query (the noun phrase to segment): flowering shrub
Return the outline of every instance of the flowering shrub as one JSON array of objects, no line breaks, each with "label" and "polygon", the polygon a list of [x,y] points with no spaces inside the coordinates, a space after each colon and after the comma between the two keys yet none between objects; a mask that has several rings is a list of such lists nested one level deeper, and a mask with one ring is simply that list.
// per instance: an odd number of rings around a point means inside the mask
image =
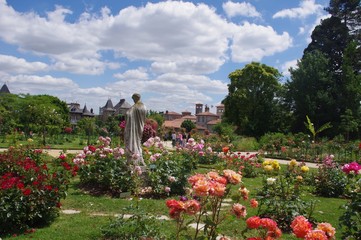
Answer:
[{"label": "flowering shrub", "polygon": [[297,181],[305,183],[307,185],[311,185],[313,180],[312,181],[311,174],[309,173],[309,169],[310,170],[308,166],[306,166],[304,162],[298,162],[297,160],[293,159],[288,163],[285,173],[286,178],[292,178],[297,180]]},{"label": "flowering shrub", "polygon": [[298,238],[300,238],[308,240],[323,240],[334,239],[335,237],[335,232],[336,234],[335,228],[333,228],[331,224],[327,223],[318,223],[315,229],[312,229],[312,225],[308,220],[308,219],[303,216],[298,216],[292,221],[291,225],[292,231],[294,235]]},{"label": "flowering shrub", "polygon": [[142,142],[143,143],[147,141],[148,139],[156,136],[157,132],[158,125],[156,121],[152,119],[146,119],[143,131]]},{"label": "flowering shrub", "polygon": [[21,233],[32,227],[37,227],[52,221],[57,217],[60,206],[60,202],[61,198],[65,198],[69,181],[72,176],[76,175],[78,168],[67,159],[66,155],[63,154],[53,161],[51,168],[42,160],[42,150],[22,147],[18,148],[11,147],[5,152],[0,154],[0,235],[8,234],[12,232]]},{"label": "flowering shrub", "polygon": [[347,175],[348,179],[348,183],[346,187],[346,197],[350,200],[346,203],[342,207],[345,211],[339,219],[342,233],[342,239],[360,239],[361,233],[361,222],[360,218],[361,206],[361,174],[359,169],[360,165],[353,163],[346,164],[341,168]]},{"label": "flowering shrub", "polygon": [[276,160],[267,160],[263,161],[262,165],[264,170],[267,174],[270,174],[277,175],[281,168],[279,162]]},{"label": "flowering shrub", "polygon": [[356,175],[361,174],[361,165],[356,162],[353,162],[346,164],[342,166],[341,170],[347,174],[354,174]]},{"label": "flowering shrub", "polygon": [[246,220],[246,223],[247,227],[242,233],[242,234],[245,238],[247,234],[251,233],[253,237],[248,237],[247,240],[252,240],[271,239],[276,239],[281,237],[282,233],[282,231],[278,228],[277,223],[273,220],[269,218],[261,218],[258,216],[252,216]]},{"label": "flowering shrub", "polygon": [[[186,229],[186,225],[185,221],[189,216],[194,218],[196,225],[195,233],[193,238],[189,235],[187,239],[196,239],[200,238],[201,231],[207,239],[215,239],[218,234],[217,229],[218,225],[223,221],[227,213],[221,212],[221,207],[223,201],[229,193],[231,185],[236,185],[241,183],[242,176],[234,171],[229,169],[223,170],[222,174],[213,171],[206,174],[197,174],[188,178],[188,182],[191,184],[191,189],[189,189],[189,197],[181,197],[180,200],[171,199],[166,201],[166,204],[169,209],[169,214],[171,218],[175,219],[177,226],[177,232],[175,238],[180,239],[180,232]],[[238,203],[234,203],[228,213],[234,215],[238,218],[245,218],[246,214],[247,214],[246,207]],[[240,189],[240,194],[243,194],[243,199],[248,199],[248,191],[243,185]],[[256,202],[253,198],[253,206],[257,205]],[[205,223],[204,227],[201,227],[201,222]]]},{"label": "flowering shrub", "polygon": [[180,152],[186,157],[189,157],[194,159],[195,163],[204,164],[212,164],[216,163],[219,159],[219,158],[216,153],[214,153],[211,146],[205,146],[205,144],[204,140],[197,141],[193,138],[189,138],[184,147],[179,147],[178,150]]},{"label": "flowering shrub", "polygon": [[261,164],[259,161],[257,154],[234,152],[229,151],[228,147],[224,147],[224,151],[223,151],[217,155],[221,158],[222,159],[221,164],[223,168],[231,169],[235,171],[241,171],[243,177],[248,177],[246,178],[254,177],[258,176],[259,173],[261,168]]},{"label": "flowering shrub", "polygon": [[143,145],[147,148],[144,156],[149,167],[147,183],[148,188],[143,190],[143,193],[150,194],[154,197],[159,197],[174,194],[183,195],[185,191],[184,188],[187,182],[187,178],[194,169],[195,165],[194,159],[182,151],[174,153],[166,151],[160,141],[159,137],[155,137],[147,140]]},{"label": "flowering shrub", "polygon": [[80,169],[79,173],[81,186],[97,191],[97,193],[107,193],[113,196],[119,196],[121,192],[129,191],[133,188],[132,174],[126,163],[125,150],[119,147],[113,148],[110,147],[111,139],[108,137],[99,137],[100,146],[95,146],[91,145],[87,146],[83,149],[83,153],[77,154],[73,160],[75,164],[79,165]]},{"label": "flowering shrub", "polygon": [[257,198],[259,202],[258,215],[262,217],[267,217],[272,219],[276,221],[282,230],[288,232],[290,231],[290,225],[294,217],[298,215],[304,215],[308,213],[312,214],[314,205],[313,201],[307,202],[301,199],[301,195],[303,187],[303,179],[296,177],[289,177],[280,176],[276,177],[269,177],[263,179],[263,186],[257,193]]},{"label": "flowering shrub", "polygon": [[314,178],[315,194],[326,197],[338,197],[344,194],[344,191],[347,183],[347,179],[345,175],[335,162],[333,160],[333,155],[328,155],[323,159],[322,164],[320,164],[317,172]]}]

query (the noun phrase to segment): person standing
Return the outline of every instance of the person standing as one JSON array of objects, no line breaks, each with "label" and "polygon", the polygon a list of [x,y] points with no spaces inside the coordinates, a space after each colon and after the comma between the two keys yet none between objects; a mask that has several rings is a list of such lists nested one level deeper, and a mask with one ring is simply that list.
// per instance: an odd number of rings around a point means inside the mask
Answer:
[{"label": "person standing", "polygon": [[144,127],[146,116],[146,108],[144,104],[140,101],[141,97],[139,93],[133,93],[132,97],[134,104],[126,113],[126,124],[124,134],[125,150],[127,158],[127,164],[133,164],[134,166],[145,165],[142,153],[142,146],[141,141],[143,134]]},{"label": "person standing", "polygon": [[175,147],[176,145],[176,135],[175,131],[173,131],[171,136],[172,140],[172,146]]}]

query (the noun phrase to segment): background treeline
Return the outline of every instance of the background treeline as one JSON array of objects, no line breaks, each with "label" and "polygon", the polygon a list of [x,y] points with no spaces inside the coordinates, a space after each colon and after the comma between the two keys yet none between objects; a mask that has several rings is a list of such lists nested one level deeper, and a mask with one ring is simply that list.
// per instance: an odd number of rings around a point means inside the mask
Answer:
[{"label": "background treeline", "polygon": [[316,26],[311,36],[312,40],[304,52],[296,67],[290,69],[290,77],[285,80],[277,69],[257,62],[253,62],[229,74],[230,82],[228,86],[229,93],[223,101],[225,105],[225,120],[237,127],[237,132],[243,135],[259,137],[269,132],[296,133],[305,130],[306,115],[310,118],[316,128],[329,123],[332,127],[323,132],[323,136],[332,137],[342,134],[346,139],[359,138],[360,134],[361,68],[361,13],[360,0],[331,0],[329,7],[325,9],[332,16],[321,21],[320,25]]}]

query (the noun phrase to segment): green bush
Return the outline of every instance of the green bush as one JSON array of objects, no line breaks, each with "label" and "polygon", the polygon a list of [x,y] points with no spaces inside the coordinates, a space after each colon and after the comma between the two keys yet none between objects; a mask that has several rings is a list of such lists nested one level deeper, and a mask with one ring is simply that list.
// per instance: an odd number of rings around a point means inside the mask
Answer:
[{"label": "green bush", "polygon": [[114,219],[110,221],[110,223],[106,225],[101,228],[103,239],[110,240],[127,239],[131,240],[148,239],[166,239],[164,235],[161,232],[160,228],[161,224],[160,220],[157,220],[155,216],[149,214],[141,210],[137,205],[135,206],[132,205],[124,210],[133,212],[133,215],[127,218],[122,214],[118,216]]},{"label": "green bush", "polygon": [[347,196],[350,200],[344,205],[342,207],[345,211],[339,219],[342,232],[342,239],[350,239],[361,240],[361,174],[357,174],[355,175],[349,174],[350,181],[347,188],[348,192],[348,196]]},{"label": "green bush", "polygon": [[322,163],[319,167],[317,172],[314,177],[315,194],[319,196],[328,197],[339,197],[344,194],[345,188],[347,184],[347,178],[341,169],[337,165],[333,160],[333,156],[329,155],[324,158]]},{"label": "green bush", "polygon": [[193,157],[185,153],[180,153],[174,154],[166,152],[161,153],[163,154],[158,155],[157,160],[152,162],[149,166],[150,170],[148,174],[148,186],[152,188],[152,193],[154,197],[159,197],[164,196],[169,194],[176,195],[183,195],[185,191],[184,187],[187,183],[187,178],[190,174],[195,168],[195,161]]},{"label": "green bush", "polygon": [[263,178],[263,186],[257,193],[257,198],[259,202],[258,215],[262,217],[267,217],[275,220],[282,231],[288,232],[292,231],[290,227],[291,223],[295,217],[300,215],[307,216],[308,219],[311,219],[314,207],[314,202],[312,201],[307,202],[301,199],[302,187],[303,183],[295,178],[289,177],[278,176],[278,177]]},{"label": "green bush", "polygon": [[66,155],[61,155],[51,163],[51,167],[42,161],[42,151],[37,149],[33,150],[29,148],[21,147],[19,148],[10,148],[5,152],[0,155],[0,235],[4,235],[12,233],[21,233],[30,228],[42,226],[51,222],[57,217],[60,205],[60,199],[65,198],[68,185],[70,178],[77,173],[77,167],[67,160]]},{"label": "green bush", "polygon": [[109,147],[110,143],[110,137],[108,142],[101,137],[102,140],[101,145],[96,147],[91,145],[84,148],[84,154],[80,154],[73,160],[80,165],[79,175],[80,177],[80,185],[93,193],[100,194],[109,194],[114,197],[119,197],[121,193],[131,191],[134,186],[130,169],[126,163],[126,159],[124,149],[118,147],[113,149]]},{"label": "green bush", "polygon": [[256,139],[251,137],[237,137],[232,143],[234,147],[233,148],[238,151],[258,151],[259,147],[259,145]]}]

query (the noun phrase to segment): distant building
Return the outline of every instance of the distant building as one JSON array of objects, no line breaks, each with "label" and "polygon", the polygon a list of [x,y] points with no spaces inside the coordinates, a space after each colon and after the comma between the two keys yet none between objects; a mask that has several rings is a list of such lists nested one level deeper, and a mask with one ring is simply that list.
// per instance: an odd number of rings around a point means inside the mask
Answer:
[{"label": "distant building", "polygon": [[219,117],[221,120],[224,113],[225,108],[224,104],[219,104],[221,105],[217,105],[216,108],[216,113]]},{"label": "distant building", "polygon": [[9,88],[8,88],[6,84],[3,84],[3,85],[0,90],[0,93],[9,93],[10,94]]},{"label": "distant building", "polygon": [[195,106],[195,115],[191,115],[191,112],[185,111],[181,114],[174,112],[167,111],[164,115],[165,120],[163,124],[164,129],[172,131],[172,130],[177,131],[181,130],[181,124],[186,120],[190,120],[195,123],[197,130],[201,132],[207,130],[211,132],[214,125],[221,122],[221,120],[224,110],[224,104],[217,106],[217,114],[209,112],[209,107],[205,104],[203,113],[203,104],[197,103]]},{"label": "distant building", "polygon": [[185,120],[189,120],[195,123],[196,123],[196,117],[192,115],[191,114],[190,112],[186,111],[181,114],[174,112],[170,112],[166,111],[165,115],[164,113],[164,118],[165,120],[163,124],[164,129],[172,131],[172,130],[177,131],[178,131],[181,129],[181,125]]},{"label": "distant building", "polygon": [[78,103],[67,103],[68,106],[70,118],[70,122],[72,125],[76,125],[79,120],[85,117],[95,117],[95,114],[93,113],[93,109],[92,109],[89,111],[85,105],[83,109],[80,108],[80,104]]},{"label": "distant building", "polygon": [[[196,115],[197,121],[196,119],[197,128],[204,130],[207,130],[211,132],[214,125],[221,121],[219,116],[216,114],[209,112],[209,108],[206,104],[205,106],[205,110],[206,111],[197,113]],[[212,124],[209,124],[210,123]]]},{"label": "distant building", "polygon": [[99,117],[102,121],[106,121],[106,119],[110,116],[114,116],[121,115],[125,116],[126,113],[129,108],[131,108],[131,105],[123,99],[120,99],[120,100],[114,107],[111,99],[108,99],[105,105],[104,106],[99,108]]}]

